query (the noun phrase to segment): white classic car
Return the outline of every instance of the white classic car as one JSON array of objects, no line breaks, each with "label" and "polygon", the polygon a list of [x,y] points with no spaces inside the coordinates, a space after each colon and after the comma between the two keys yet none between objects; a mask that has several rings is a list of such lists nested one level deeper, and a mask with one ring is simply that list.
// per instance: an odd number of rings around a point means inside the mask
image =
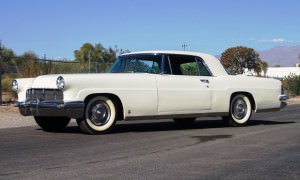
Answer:
[{"label": "white classic car", "polygon": [[277,110],[286,105],[287,96],[282,94],[282,86],[279,80],[238,75],[228,75],[218,59],[210,55],[201,53],[181,51],[145,51],[143,52],[129,53],[119,56],[108,73],[96,74],[71,74],[45,75],[34,78],[17,79],[13,81],[13,89],[18,95],[17,105],[22,115],[27,116],[34,116],[36,122],[44,131],[58,131],[66,127],[71,118],[75,119],[83,132],[90,134],[98,134],[110,131],[118,120],[173,118],[175,122],[181,125],[191,125],[197,117],[210,116],[220,116],[232,126],[244,126],[249,120],[253,111],[258,112]]}]

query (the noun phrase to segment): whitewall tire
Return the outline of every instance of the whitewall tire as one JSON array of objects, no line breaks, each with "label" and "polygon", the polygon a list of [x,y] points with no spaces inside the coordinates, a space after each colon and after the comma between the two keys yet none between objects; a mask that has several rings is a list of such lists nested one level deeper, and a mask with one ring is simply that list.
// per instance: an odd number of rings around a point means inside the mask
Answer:
[{"label": "whitewall tire", "polygon": [[109,131],[114,127],[116,120],[116,109],[114,104],[113,101],[106,97],[102,96],[98,96],[93,98],[87,103],[85,110],[85,118],[83,119],[77,119],[77,122],[80,127],[80,129],[84,132],[88,134],[101,134],[105,133]]},{"label": "whitewall tire", "polygon": [[223,119],[227,121],[231,126],[243,126],[247,124],[251,117],[252,113],[252,107],[250,99],[246,96],[242,94],[238,94],[233,97],[230,103],[230,109],[229,116],[223,117]]}]

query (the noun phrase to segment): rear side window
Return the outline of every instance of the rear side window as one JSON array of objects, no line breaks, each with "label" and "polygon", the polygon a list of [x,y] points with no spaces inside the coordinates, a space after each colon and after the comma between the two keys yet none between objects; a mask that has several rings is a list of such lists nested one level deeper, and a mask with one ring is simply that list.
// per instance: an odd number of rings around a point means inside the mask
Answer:
[{"label": "rear side window", "polygon": [[211,76],[211,74],[209,70],[207,68],[202,59],[196,58],[197,60],[197,62],[199,70],[200,76]]},{"label": "rear side window", "polygon": [[197,63],[196,61],[194,62],[189,62],[181,64],[180,63],[180,68],[182,75],[186,75],[197,76],[199,75],[198,66],[197,68]]},{"label": "rear side window", "polygon": [[197,67],[196,61],[194,57],[190,56],[178,55],[169,55],[168,58],[170,62],[171,67],[173,75],[189,75],[198,76],[199,74]]},{"label": "rear side window", "polygon": [[173,75],[178,75],[197,76],[211,76],[210,72],[209,71],[203,62],[204,61],[200,58],[192,56],[180,55],[170,55],[169,54],[168,59],[170,62],[171,68]]}]

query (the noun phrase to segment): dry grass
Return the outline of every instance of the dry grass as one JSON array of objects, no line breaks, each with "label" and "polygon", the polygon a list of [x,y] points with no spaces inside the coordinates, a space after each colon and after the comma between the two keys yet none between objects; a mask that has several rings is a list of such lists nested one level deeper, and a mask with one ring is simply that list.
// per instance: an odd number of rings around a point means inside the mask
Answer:
[{"label": "dry grass", "polygon": [[0,112],[18,112],[18,108],[16,107],[11,106],[13,105],[9,105],[5,106],[0,106]]}]

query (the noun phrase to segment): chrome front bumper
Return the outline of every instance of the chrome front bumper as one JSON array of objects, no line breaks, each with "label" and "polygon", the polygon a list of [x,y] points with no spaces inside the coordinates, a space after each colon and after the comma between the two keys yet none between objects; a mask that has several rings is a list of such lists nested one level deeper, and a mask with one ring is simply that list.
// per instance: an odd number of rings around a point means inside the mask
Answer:
[{"label": "chrome front bumper", "polygon": [[19,109],[20,113],[25,116],[59,116],[73,118],[82,118],[84,114],[84,106],[85,106],[84,102],[80,101],[76,101],[76,102],[65,102],[60,103],[56,102],[32,102],[28,103],[20,102],[16,103],[16,106],[20,108]]}]

